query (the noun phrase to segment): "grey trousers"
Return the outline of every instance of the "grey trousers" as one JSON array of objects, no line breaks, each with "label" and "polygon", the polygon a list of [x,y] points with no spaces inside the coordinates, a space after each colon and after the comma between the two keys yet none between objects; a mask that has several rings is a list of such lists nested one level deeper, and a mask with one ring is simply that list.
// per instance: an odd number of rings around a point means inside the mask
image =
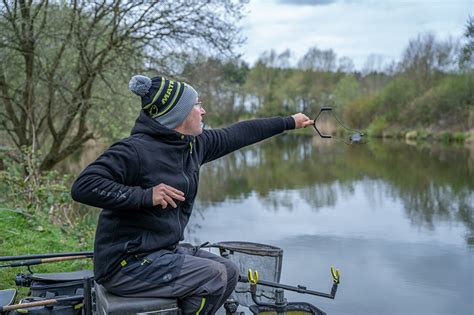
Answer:
[{"label": "grey trousers", "polygon": [[138,255],[129,257],[121,262],[122,269],[102,284],[111,293],[122,296],[139,297],[170,297],[177,298],[183,314],[214,314],[224,303],[234,290],[239,276],[239,268],[229,260],[205,251],[180,246],[173,250],[162,250],[142,256]]}]

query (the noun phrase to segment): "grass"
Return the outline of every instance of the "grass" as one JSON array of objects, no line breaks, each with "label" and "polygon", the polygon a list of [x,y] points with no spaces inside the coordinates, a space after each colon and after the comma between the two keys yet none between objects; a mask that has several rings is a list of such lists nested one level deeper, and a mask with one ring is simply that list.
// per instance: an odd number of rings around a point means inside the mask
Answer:
[{"label": "grass", "polygon": [[[92,244],[84,240],[84,235],[89,233],[92,238],[92,232],[79,224],[73,231],[65,229],[64,227],[49,223],[47,219],[41,218],[29,218],[21,214],[16,213],[6,209],[0,209],[0,256],[12,256],[64,252],[70,252],[92,250]],[[34,273],[61,272],[92,268],[92,264],[90,259],[70,261],[44,264],[32,266],[31,269]],[[17,273],[28,273],[27,267],[19,267],[17,268],[0,268],[0,289],[15,288],[15,277]],[[8,264],[8,262],[0,262],[0,264]],[[23,290],[19,293],[24,294]]]}]

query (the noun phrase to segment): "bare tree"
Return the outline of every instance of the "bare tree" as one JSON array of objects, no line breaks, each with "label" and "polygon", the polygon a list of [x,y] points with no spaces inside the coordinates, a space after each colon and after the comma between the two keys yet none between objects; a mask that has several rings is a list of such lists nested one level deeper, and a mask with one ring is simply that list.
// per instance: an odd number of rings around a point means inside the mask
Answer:
[{"label": "bare tree", "polygon": [[95,136],[90,125],[90,117],[94,108],[110,106],[111,96],[118,92],[115,82],[126,73],[158,67],[168,54],[205,47],[209,50],[229,55],[233,54],[233,47],[242,41],[236,23],[241,17],[241,11],[244,1],[233,0],[183,1],[162,0],[142,1],[100,0],[88,1],[72,0],[68,2],[60,1],[2,0],[0,8],[0,125],[17,148],[31,147],[33,151],[42,150],[41,170],[48,170],[81,147],[88,140]]},{"label": "bare tree", "polygon": [[355,67],[354,64],[353,60],[351,58],[344,56],[338,59],[338,64],[337,71],[342,72],[348,73],[353,72]]},{"label": "bare tree", "polygon": [[327,72],[336,70],[336,53],[332,49],[326,50],[321,50],[316,47],[311,47],[306,53],[300,60],[298,63],[298,68],[306,70],[319,71],[325,71]]},{"label": "bare tree", "polygon": [[383,71],[384,57],[383,55],[377,54],[370,54],[367,58],[365,62],[362,70],[362,74],[365,75],[372,73],[382,72]]},{"label": "bare tree", "polygon": [[384,56],[379,54],[370,54],[367,58],[364,64],[362,71],[362,83],[363,89],[366,94],[371,94],[382,89],[388,81],[387,76],[384,70]]},{"label": "bare tree", "polygon": [[459,46],[458,42],[450,38],[443,41],[437,40],[434,34],[431,33],[419,34],[416,39],[411,39],[403,54],[400,64],[401,71],[408,75],[417,84],[418,88],[422,90],[432,85],[433,81],[439,73],[452,71],[456,69],[459,52]]}]

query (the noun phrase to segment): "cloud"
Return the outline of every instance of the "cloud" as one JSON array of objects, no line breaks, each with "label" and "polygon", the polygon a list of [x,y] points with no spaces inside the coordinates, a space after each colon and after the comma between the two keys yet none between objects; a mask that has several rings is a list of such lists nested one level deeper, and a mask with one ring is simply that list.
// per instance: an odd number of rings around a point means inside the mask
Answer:
[{"label": "cloud", "polygon": [[[472,0],[459,0],[448,2],[435,1],[391,0],[384,1],[370,0],[320,0],[316,1],[304,0],[251,0],[249,4],[249,14],[243,20],[243,31],[248,40],[242,48],[243,58],[250,64],[254,63],[263,52],[272,49],[280,53],[290,48],[295,60],[301,58],[314,45],[323,50],[333,49],[339,57],[346,56],[352,59],[356,69],[362,70],[370,55],[379,55],[384,64],[399,60],[410,39],[416,38],[419,33],[434,32],[439,40],[450,35],[457,37],[464,31],[468,12],[472,11]],[[301,5],[304,3],[328,3],[325,5]]]},{"label": "cloud", "polygon": [[321,5],[327,5],[335,2],[338,0],[278,0],[277,2],[282,4],[297,5],[312,5],[316,6]]}]

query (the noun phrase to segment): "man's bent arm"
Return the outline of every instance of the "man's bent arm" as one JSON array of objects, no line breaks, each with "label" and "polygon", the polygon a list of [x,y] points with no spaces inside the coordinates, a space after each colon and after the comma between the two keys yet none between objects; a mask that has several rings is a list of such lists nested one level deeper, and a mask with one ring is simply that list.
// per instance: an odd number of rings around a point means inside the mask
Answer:
[{"label": "man's bent arm", "polygon": [[295,128],[295,121],[293,117],[290,116],[286,117],[277,117],[249,120],[237,123],[225,128],[206,130],[196,139],[203,142],[203,146],[200,150],[202,164],[209,162],[248,145],[258,142],[283,132],[287,130]]},{"label": "man's bent arm", "polygon": [[71,191],[72,198],[76,201],[95,207],[116,210],[135,210],[146,207],[152,207],[152,188],[145,189],[137,185],[133,185],[140,171],[138,156],[133,146],[126,142],[121,142],[112,146],[82,172],[73,184]]}]

